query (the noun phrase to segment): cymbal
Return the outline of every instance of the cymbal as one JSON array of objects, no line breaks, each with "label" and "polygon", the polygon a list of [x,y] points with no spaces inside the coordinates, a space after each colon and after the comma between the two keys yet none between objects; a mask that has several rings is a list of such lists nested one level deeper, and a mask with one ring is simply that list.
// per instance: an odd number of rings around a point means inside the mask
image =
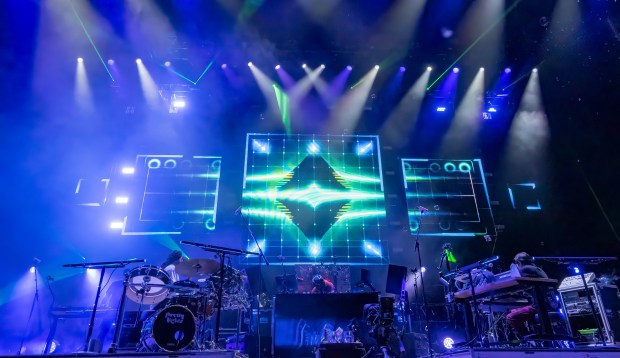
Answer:
[{"label": "cymbal", "polygon": [[220,269],[220,264],[216,261],[211,259],[203,258],[195,258],[193,259],[189,259],[175,265],[175,269],[178,274],[183,276],[192,277],[201,277],[212,274],[216,272]]}]

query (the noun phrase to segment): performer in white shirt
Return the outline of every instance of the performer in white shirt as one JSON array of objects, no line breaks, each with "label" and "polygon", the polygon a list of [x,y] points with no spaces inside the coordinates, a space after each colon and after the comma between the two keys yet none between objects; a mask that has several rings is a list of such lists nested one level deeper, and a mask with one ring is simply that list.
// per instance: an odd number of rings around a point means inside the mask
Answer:
[{"label": "performer in white shirt", "polygon": [[176,271],[176,265],[184,261],[182,252],[178,250],[174,250],[169,254],[167,259],[163,262],[161,266],[165,272],[169,275],[171,282],[172,283],[176,282],[180,280],[178,273]]}]

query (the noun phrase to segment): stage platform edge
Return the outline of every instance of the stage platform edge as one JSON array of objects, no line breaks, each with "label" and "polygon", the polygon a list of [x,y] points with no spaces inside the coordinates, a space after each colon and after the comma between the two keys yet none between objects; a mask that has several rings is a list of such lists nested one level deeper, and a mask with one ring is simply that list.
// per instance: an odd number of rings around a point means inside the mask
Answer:
[{"label": "stage platform edge", "polygon": [[134,352],[118,352],[114,354],[104,353],[86,353],[82,352],[78,353],[73,353],[53,354],[45,356],[41,355],[9,355],[0,355],[0,358],[5,357],[36,358],[46,357],[55,358],[73,358],[77,357],[84,358],[136,358],[175,358],[179,357],[196,358],[245,358],[247,355],[242,354],[237,351],[231,350],[209,350],[211,351],[191,352],[159,352],[155,353],[147,352],[142,352],[138,353]]},{"label": "stage platform edge", "polygon": [[531,357],[542,358],[560,357],[565,358],[605,358],[620,357],[620,347],[615,346],[604,348],[587,348],[565,349],[540,349],[536,348],[508,349],[498,349],[478,348],[462,351],[450,353],[438,354],[433,357],[469,358],[527,358]]}]

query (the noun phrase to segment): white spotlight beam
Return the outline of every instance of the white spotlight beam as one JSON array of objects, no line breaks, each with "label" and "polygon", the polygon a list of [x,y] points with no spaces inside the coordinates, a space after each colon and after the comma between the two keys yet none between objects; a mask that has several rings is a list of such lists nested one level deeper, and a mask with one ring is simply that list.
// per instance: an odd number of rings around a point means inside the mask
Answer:
[{"label": "white spotlight beam", "polygon": [[477,137],[482,117],[484,98],[484,70],[479,70],[469,87],[465,95],[458,106],[453,120],[442,142],[441,153],[446,156],[467,157],[474,154],[478,145]]},{"label": "white spotlight beam", "polygon": [[327,126],[327,133],[352,133],[362,115],[372,87],[376,78],[379,68],[373,67],[363,78],[339,99],[331,113]]},{"label": "white spotlight beam", "polygon": [[430,79],[431,71],[424,71],[422,74],[401,100],[395,109],[390,114],[388,118],[381,127],[380,132],[389,142],[397,146],[403,146],[407,143],[407,139],[411,130],[417,121],[422,103],[427,92],[426,89]]}]

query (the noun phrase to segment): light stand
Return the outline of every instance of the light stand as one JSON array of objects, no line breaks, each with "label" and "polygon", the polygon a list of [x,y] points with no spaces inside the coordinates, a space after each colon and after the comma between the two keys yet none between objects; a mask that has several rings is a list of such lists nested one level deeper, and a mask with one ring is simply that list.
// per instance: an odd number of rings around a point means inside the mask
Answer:
[{"label": "light stand", "polygon": [[414,250],[417,252],[419,268],[420,268],[420,282],[421,290],[423,301],[423,310],[425,317],[426,332],[428,343],[428,350],[429,356],[433,356],[431,337],[431,328],[429,324],[428,313],[427,300],[426,298],[424,281],[422,271],[422,262],[419,241],[420,234],[420,230],[422,225],[422,216],[428,211],[422,207],[418,207],[420,214],[418,225],[416,232],[416,237],[415,246]]},{"label": "light stand", "polygon": [[35,306],[37,306],[39,301],[38,282],[38,265],[40,262],[40,260],[35,258],[34,261],[34,273],[35,291],[32,303],[27,322],[25,331],[22,337],[18,351],[16,354],[20,355],[23,348],[24,342],[30,330],[30,324],[34,310]]}]

